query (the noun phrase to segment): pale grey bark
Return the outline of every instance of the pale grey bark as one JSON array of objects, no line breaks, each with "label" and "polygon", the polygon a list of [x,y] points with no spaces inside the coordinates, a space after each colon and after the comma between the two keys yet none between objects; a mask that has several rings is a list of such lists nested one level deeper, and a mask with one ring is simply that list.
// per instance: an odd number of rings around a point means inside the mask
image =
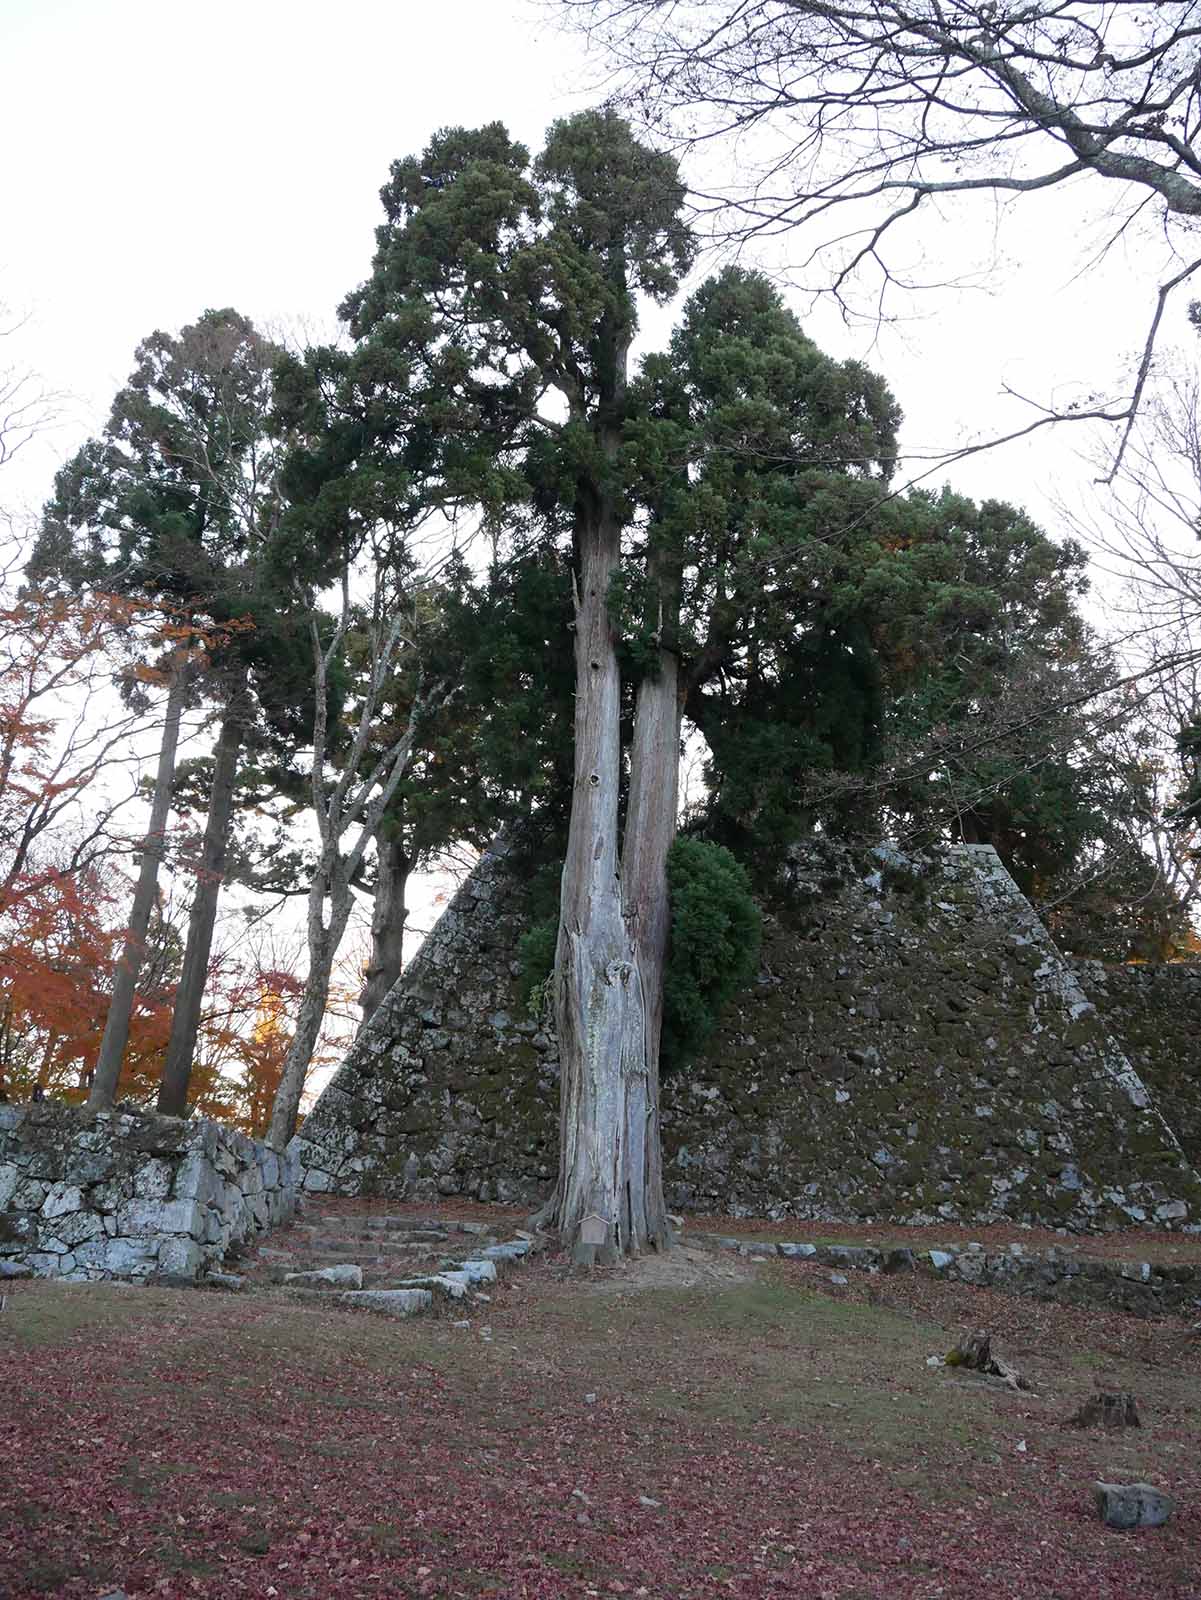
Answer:
[{"label": "pale grey bark", "polygon": [[[662,964],[651,852],[637,867],[646,899],[635,912],[623,900],[618,827],[621,762],[620,728],[621,684],[615,636],[606,601],[620,558],[622,526],[612,490],[601,483],[582,493],[576,529],[575,651],[576,679],[574,789],[561,893],[555,980],[555,1009],[561,1077],[559,1172],[557,1186],[540,1219],[557,1231],[578,1264],[610,1263],[648,1248],[669,1249],[672,1242],[662,1190],[658,1107],[657,1040]],[[628,338],[616,332],[611,355],[613,413],[624,389]],[[601,423],[599,441],[609,462],[616,460],[618,427]],[[580,1225],[591,1216],[605,1225],[602,1244],[585,1242]],[[646,819],[663,798],[647,788],[640,806]]]},{"label": "pale grey bark", "polygon": [[677,831],[681,710],[678,657],[670,650],[659,651],[657,673],[643,679],[638,689],[633,740],[630,757],[630,784],[622,858],[622,884],[625,915],[637,950],[646,996],[647,1055],[657,1083],[663,1008],[663,984],[670,930],[670,902],[667,878],[667,857]]},{"label": "pale grey bark", "polygon": [[229,693],[215,750],[209,805],[180,978],[176,994],[166,1060],[157,1101],[158,1112],[178,1116],[185,1115],[188,1086],[192,1069],[232,818],[238,763],[247,712],[245,692],[237,688]]},{"label": "pale grey bark", "polygon": [[141,864],[128,926],[120,956],[114,971],[111,998],[86,1109],[93,1111],[107,1110],[114,1103],[129,1032],[150,921],[156,897],[159,868],[162,862],[181,721],[187,693],[187,660],[182,650],[173,660],[148,831],[141,844]]},{"label": "pale grey bark", "polygon": [[403,964],[403,944],[407,918],[405,898],[408,879],[413,863],[406,851],[404,836],[397,831],[394,819],[385,818],[376,839],[376,880],[371,929],[371,951],[360,1001],[362,1012],[361,1026],[365,1026],[400,976]]},{"label": "pale grey bark", "polygon": [[[295,1029],[273,1105],[266,1143],[282,1151],[295,1132],[307,1073],[319,1037],[329,993],[333,963],[353,907],[353,895],[339,859],[323,853],[311,885],[308,902],[307,937],[309,968],[298,1012]],[[326,919],[326,901],[330,912]]]},{"label": "pale grey bark", "polygon": [[[445,689],[415,696],[404,733],[373,763],[365,760],[378,702],[405,642],[397,622],[374,647],[371,676],[341,775],[333,785],[327,783],[329,697],[327,679],[346,632],[349,606],[344,583],[343,618],[328,647],[322,651],[314,622],[315,706],[311,793],[321,844],[308,899],[307,924],[309,966],[295,1030],[274,1101],[267,1142],[282,1150],[295,1132],[307,1072],[317,1042],[328,996],[333,964],[354,904],[352,883],[409,764],[419,720],[451,692]],[[353,843],[344,848],[345,835],[353,831]]]}]

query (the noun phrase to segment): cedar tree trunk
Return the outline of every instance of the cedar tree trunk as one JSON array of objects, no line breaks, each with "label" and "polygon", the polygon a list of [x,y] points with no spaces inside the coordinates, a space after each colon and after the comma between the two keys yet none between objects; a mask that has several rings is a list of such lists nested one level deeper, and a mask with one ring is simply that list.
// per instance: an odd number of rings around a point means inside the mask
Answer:
[{"label": "cedar tree trunk", "polygon": [[101,1112],[113,1106],[129,1033],[137,985],[157,889],[158,871],[162,860],[181,720],[187,693],[187,666],[182,654],[173,663],[148,831],[141,845],[141,864],[128,926],[120,958],[115,966],[110,1003],[86,1109]]},{"label": "cedar tree trunk", "polygon": [[[649,995],[642,963],[645,932],[623,903],[618,837],[621,685],[614,630],[608,612],[608,590],[620,559],[621,522],[611,487],[582,485],[576,531],[575,659],[576,667],[575,759],[573,799],[562,885],[556,965],[555,1008],[561,1067],[560,1163],[557,1187],[541,1217],[558,1232],[579,1265],[606,1264],[649,1247],[666,1250],[672,1243],[662,1192],[656,1059],[648,1047],[657,1016],[658,995]],[[615,339],[611,404],[615,417],[624,387],[626,344]],[[619,437],[618,425],[601,424],[600,440],[607,462],[614,463]],[[606,1234],[599,1246],[584,1241],[580,1225],[587,1216],[601,1219]],[[647,792],[643,811],[653,811],[657,799]]]},{"label": "cedar tree trunk", "polygon": [[215,751],[212,784],[196,887],[190,914],[181,974],[176,996],[167,1053],[156,1109],[164,1115],[184,1116],[186,1110],[187,1092],[193,1061],[233,811],[238,762],[247,711],[245,693],[236,688],[229,694]]}]

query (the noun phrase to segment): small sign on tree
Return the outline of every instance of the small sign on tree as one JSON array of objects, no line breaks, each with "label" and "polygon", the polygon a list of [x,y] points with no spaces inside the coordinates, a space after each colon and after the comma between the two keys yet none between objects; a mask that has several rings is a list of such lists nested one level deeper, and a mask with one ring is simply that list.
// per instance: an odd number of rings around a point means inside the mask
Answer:
[{"label": "small sign on tree", "polygon": [[609,1234],[609,1225],[605,1219],[596,1213],[587,1213],[581,1221],[579,1232],[579,1242],[585,1245],[594,1246],[600,1246],[606,1244]]}]

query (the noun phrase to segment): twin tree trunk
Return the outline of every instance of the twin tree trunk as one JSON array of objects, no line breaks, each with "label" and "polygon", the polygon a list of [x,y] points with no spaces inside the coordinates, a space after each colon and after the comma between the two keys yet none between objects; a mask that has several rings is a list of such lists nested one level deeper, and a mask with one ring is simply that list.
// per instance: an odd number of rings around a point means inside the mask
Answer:
[{"label": "twin tree trunk", "polygon": [[[638,694],[624,850],[618,848],[621,686],[615,635],[608,611],[608,591],[620,559],[621,525],[610,497],[603,492],[580,514],[577,529],[575,776],[567,850],[562,880],[554,1004],[561,1066],[560,1159],[558,1185],[540,1220],[557,1231],[579,1265],[606,1264],[648,1248],[669,1249],[673,1243],[663,1195],[660,1143],[658,1067],[663,977],[669,927],[666,857],[675,832],[680,715],[676,658],[663,650],[658,675],[644,679]],[[603,1242],[591,1244],[580,1226],[589,1217],[604,1225]]]},{"label": "twin tree trunk", "polygon": [[233,814],[238,762],[247,712],[245,694],[235,688],[228,697],[214,756],[213,777],[196,887],[190,914],[184,957],[174,1007],[167,1055],[157,1101],[159,1113],[183,1117],[185,1113],[216,917]]},{"label": "twin tree trunk", "polygon": [[187,694],[187,662],[182,652],[173,662],[148,831],[141,845],[141,864],[127,931],[114,973],[110,1003],[87,1107],[91,1111],[105,1111],[114,1103],[129,1032],[150,921],[156,897],[159,868],[162,860],[181,721]]}]

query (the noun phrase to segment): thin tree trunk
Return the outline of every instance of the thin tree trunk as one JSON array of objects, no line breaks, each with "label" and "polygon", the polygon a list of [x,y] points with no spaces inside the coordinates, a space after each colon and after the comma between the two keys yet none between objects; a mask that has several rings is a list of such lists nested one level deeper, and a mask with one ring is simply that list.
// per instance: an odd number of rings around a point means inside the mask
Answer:
[{"label": "thin tree trunk", "polygon": [[376,834],[377,848],[376,885],[371,924],[371,952],[360,999],[362,1010],[361,1028],[365,1026],[398,979],[403,966],[403,944],[407,915],[405,894],[412,862],[405,850],[403,836],[394,810],[390,816],[386,814]]},{"label": "thin tree trunk", "polygon": [[86,1109],[93,1111],[107,1110],[113,1105],[129,1033],[138,977],[145,952],[146,939],[156,895],[158,874],[163,854],[180,727],[187,691],[187,665],[181,654],[173,664],[148,831],[142,843],[141,867],[122,953],[115,967],[110,1003]]},{"label": "thin tree trunk", "polygon": [[192,1068],[234,806],[238,761],[244,732],[247,707],[245,692],[235,687],[228,696],[214,756],[213,777],[196,887],[190,913],[186,943],[174,1008],[167,1054],[156,1107],[162,1115],[184,1116],[186,1109],[188,1086]]},{"label": "thin tree trunk", "polygon": [[[292,1042],[286,1058],[273,1105],[266,1143],[282,1152],[295,1132],[308,1068],[318,1040],[328,998],[333,962],[353,906],[353,895],[348,883],[319,864],[309,895],[308,910],[309,967]],[[330,922],[324,920],[326,897],[330,900]]]}]

